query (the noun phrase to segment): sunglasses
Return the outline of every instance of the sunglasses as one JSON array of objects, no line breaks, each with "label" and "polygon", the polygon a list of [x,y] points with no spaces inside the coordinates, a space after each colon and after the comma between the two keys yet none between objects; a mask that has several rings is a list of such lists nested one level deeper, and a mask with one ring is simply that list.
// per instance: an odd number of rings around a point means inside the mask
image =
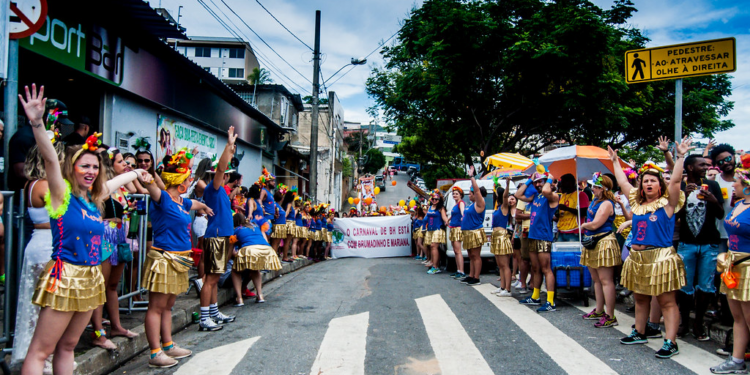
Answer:
[{"label": "sunglasses", "polygon": [[151,161],[151,159],[137,159],[137,162],[140,163],[150,163]]},{"label": "sunglasses", "polygon": [[135,163],[132,163],[128,161],[125,161],[125,164],[130,167],[135,166]]},{"label": "sunglasses", "polygon": [[434,201],[439,201],[439,199],[437,198],[432,198],[429,200]]},{"label": "sunglasses", "polygon": [[732,161],[733,157],[732,156],[728,156],[725,158],[717,161],[717,165],[718,164],[730,163]]}]

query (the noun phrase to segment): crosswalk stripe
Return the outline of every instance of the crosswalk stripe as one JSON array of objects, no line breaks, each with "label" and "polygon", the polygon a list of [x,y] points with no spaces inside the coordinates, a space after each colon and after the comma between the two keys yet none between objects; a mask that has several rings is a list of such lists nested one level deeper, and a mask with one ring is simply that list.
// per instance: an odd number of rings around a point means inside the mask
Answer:
[{"label": "crosswalk stripe", "polygon": [[324,374],[329,375],[353,375],[364,374],[367,332],[369,323],[369,312],[332,319],[326,332],[311,370],[310,375]]},{"label": "crosswalk stripe", "polygon": [[468,368],[470,373],[476,375],[493,374],[493,372],[453,312],[439,294],[415,299],[423,321],[427,334],[443,375],[466,374]]},{"label": "crosswalk stripe", "polygon": [[[671,359],[686,368],[700,375],[707,375],[711,374],[710,367],[718,364],[724,361],[725,359],[699,348],[680,339],[678,343],[680,354],[673,357]],[[618,313],[617,317],[619,325],[614,328],[626,335],[630,334],[632,330],[631,326],[635,323],[635,319],[617,308]],[[663,339],[650,339],[647,346],[655,350],[659,350],[663,343]],[[575,306],[580,310],[586,313],[590,312],[590,308],[579,306]],[[596,302],[590,299],[590,305],[595,306]]]},{"label": "crosswalk stripe", "polygon": [[578,343],[557,328],[537,313],[525,306],[519,304],[515,298],[499,298],[491,293],[495,288],[492,284],[484,284],[474,288],[497,307],[501,312],[507,316],[527,334],[546,353],[565,371],[570,374],[582,374],[586,373],[597,374],[618,374],[597,357],[589,352]]},{"label": "crosswalk stripe", "polygon": [[187,362],[181,366],[173,375],[205,375],[208,371],[213,375],[229,375],[245,355],[251,346],[262,337],[258,336],[252,338],[207,350],[197,354]]}]

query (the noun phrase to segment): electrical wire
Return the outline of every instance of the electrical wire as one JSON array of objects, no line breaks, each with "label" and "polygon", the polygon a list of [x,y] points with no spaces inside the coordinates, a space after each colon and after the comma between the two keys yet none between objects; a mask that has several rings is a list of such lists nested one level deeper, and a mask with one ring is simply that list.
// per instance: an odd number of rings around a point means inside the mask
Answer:
[{"label": "electrical wire", "polygon": [[310,50],[315,50],[307,44],[298,37],[290,30],[280,21],[258,0],[255,1],[264,9],[273,19],[296,39]]},{"label": "electrical wire", "polygon": [[[387,39],[384,41],[377,47],[367,55],[366,55],[364,59],[366,59],[374,53],[379,50],[389,41],[398,34],[399,31],[397,31]],[[345,76],[350,72],[357,66],[355,65],[350,68],[350,69],[340,76],[328,86],[328,88],[332,87],[336,82]]]}]

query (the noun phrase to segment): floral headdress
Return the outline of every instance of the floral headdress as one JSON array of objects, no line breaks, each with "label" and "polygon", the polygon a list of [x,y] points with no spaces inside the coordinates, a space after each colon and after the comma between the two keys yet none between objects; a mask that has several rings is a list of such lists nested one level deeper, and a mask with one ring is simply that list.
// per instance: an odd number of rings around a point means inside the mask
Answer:
[{"label": "floral headdress", "polygon": [[632,180],[637,180],[639,174],[633,169],[628,167],[623,170],[624,174],[625,174],[627,179]]},{"label": "floral headdress", "polygon": [[138,138],[137,138],[134,144],[134,148],[135,147],[137,151],[150,151],[151,145],[149,141],[148,142],[149,137],[140,137]]},{"label": "floral headdress", "polygon": [[464,194],[462,189],[458,186],[453,186],[455,187],[452,187],[451,191],[457,191],[461,194],[463,195]]},{"label": "floral headdress", "polygon": [[120,150],[115,147],[111,147],[106,150],[108,156],[110,160],[114,159],[114,158],[119,151]]},{"label": "floral headdress", "polygon": [[431,195],[431,197],[441,198],[440,190],[438,189],[434,189]]},{"label": "floral headdress", "polygon": [[593,175],[592,179],[593,183],[593,186],[605,189],[605,190],[609,190],[607,188],[602,185],[603,179],[603,174],[602,176],[601,172],[595,172]]},{"label": "floral headdress", "polygon": [[661,178],[661,174],[665,172],[661,167],[657,166],[654,162],[650,161],[646,161],[643,165],[639,170],[639,174],[643,174],[645,172],[650,172],[657,173]]},{"label": "floral headdress", "polygon": [[84,151],[88,151],[95,152],[103,142],[99,139],[103,134],[95,132],[87,138],[85,142],[82,146],[81,149],[76,152],[72,159],[73,164],[79,158]]},{"label": "floral headdress", "polygon": [[740,160],[742,167],[735,170],[735,176],[741,180],[744,185],[750,185],[750,154],[744,154],[740,156]]},{"label": "floral headdress", "polygon": [[277,189],[281,194],[283,197],[287,193],[291,191],[289,187],[290,186],[285,185],[282,183],[280,183],[277,187]]},{"label": "floral headdress", "polygon": [[191,160],[194,156],[184,148],[179,150],[176,154],[171,155],[168,162],[171,170],[175,165],[174,172],[169,172],[165,171],[161,173],[161,177],[167,186],[172,186],[182,184],[191,174]]}]

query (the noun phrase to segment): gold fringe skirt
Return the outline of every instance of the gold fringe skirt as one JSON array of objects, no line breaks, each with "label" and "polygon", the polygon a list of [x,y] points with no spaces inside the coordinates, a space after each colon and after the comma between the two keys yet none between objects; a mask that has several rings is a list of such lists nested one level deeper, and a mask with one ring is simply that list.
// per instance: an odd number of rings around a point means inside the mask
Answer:
[{"label": "gold fringe skirt", "polygon": [[308,237],[308,228],[304,226],[296,226],[295,235],[296,238],[303,239],[307,239]]},{"label": "gold fringe skirt", "polygon": [[265,270],[280,270],[282,267],[281,263],[276,253],[272,247],[265,245],[253,245],[242,247],[235,256],[233,266],[233,270],[239,272],[246,270],[252,270],[256,271]]},{"label": "gold fringe skirt", "polygon": [[621,284],[631,291],[644,295],[657,296],[667,292],[678,290],[686,285],[685,268],[682,260],[672,246],[667,248],[658,248],[638,251],[632,250],[623,265],[621,277]]},{"label": "gold fringe skirt", "polygon": [[[40,276],[31,302],[42,307],[49,307],[56,311],[69,312],[86,312],[94,309],[106,302],[105,284],[100,265],[94,266],[83,266],[62,262],[63,266],[60,279],[56,281],[51,275],[55,265],[55,260],[50,260],[45,267],[45,271]],[[53,282],[57,282],[55,291],[50,291],[53,287]]]},{"label": "gold fringe skirt", "polygon": [[271,236],[271,238],[281,239],[285,239],[287,237],[288,229],[288,224],[274,224],[273,226],[273,230]]},{"label": "gold fringe skirt", "polygon": [[505,255],[509,255],[513,253],[513,249],[511,240],[509,234],[505,228],[498,227],[493,229],[491,240],[490,249],[492,254],[501,256]]},{"label": "gold fringe skirt", "polygon": [[419,228],[418,233],[418,238],[420,238],[424,239],[426,234],[426,231],[421,228]]},{"label": "gold fringe skirt", "polygon": [[326,228],[319,230],[319,241],[328,242],[328,232]]},{"label": "gold fringe skirt", "polygon": [[462,231],[462,235],[463,239],[462,246],[464,250],[472,249],[483,246],[486,241],[486,236],[483,228],[467,231]]},{"label": "gold fringe skirt", "polygon": [[152,250],[147,253],[146,260],[144,264],[142,277],[141,281],[142,287],[152,292],[176,295],[186,292],[189,286],[188,267],[181,266],[179,270],[174,267],[171,260],[167,257],[172,256],[189,257],[192,251],[176,252],[170,252],[166,256],[163,252]]},{"label": "gold fringe skirt", "polygon": [[287,221],[286,226],[287,233],[287,237],[291,236],[292,238],[296,237],[297,232],[298,228],[294,222],[292,221]]},{"label": "gold fringe skirt", "polygon": [[[737,278],[738,286],[732,289],[728,288],[722,280],[720,287],[720,292],[726,294],[727,298],[744,302],[750,301],[750,261],[746,261],[732,267],[732,272],[737,274]],[[729,263],[748,257],[750,253],[734,252],[730,250],[727,253],[727,258]],[[723,272],[725,267],[722,267],[721,262],[717,262],[717,269],[721,272]]]},{"label": "gold fringe skirt", "polygon": [[451,227],[449,230],[449,240],[451,243],[457,241],[461,242],[463,239],[462,235],[462,231],[460,227]]},{"label": "gold fringe skirt", "polygon": [[[624,216],[615,216],[614,222],[613,223],[613,227],[616,232],[617,230],[621,224],[625,222],[626,220]],[[627,227],[619,234],[621,234],[623,238],[628,238],[627,237],[630,232],[632,227]]]},{"label": "gold fringe skirt", "polygon": [[424,239],[424,245],[430,245],[433,243],[445,243],[446,239],[446,235],[445,230],[440,229],[432,231],[426,231]]},{"label": "gold fringe skirt", "polygon": [[582,247],[581,259],[580,261],[582,265],[596,269],[602,267],[613,267],[622,264],[621,254],[621,250],[617,241],[614,233],[610,233],[598,241],[596,248],[591,250]]},{"label": "gold fringe skirt", "polygon": [[331,243],[332,243],[332,232],[326,231],[326,242]]},{"label": "gold fringe skirt", "polygon": [[421,228],[417,228],[417,229],[413,231],[412,236],[413,239],[416,240],[419,238],[420,238]]}]

